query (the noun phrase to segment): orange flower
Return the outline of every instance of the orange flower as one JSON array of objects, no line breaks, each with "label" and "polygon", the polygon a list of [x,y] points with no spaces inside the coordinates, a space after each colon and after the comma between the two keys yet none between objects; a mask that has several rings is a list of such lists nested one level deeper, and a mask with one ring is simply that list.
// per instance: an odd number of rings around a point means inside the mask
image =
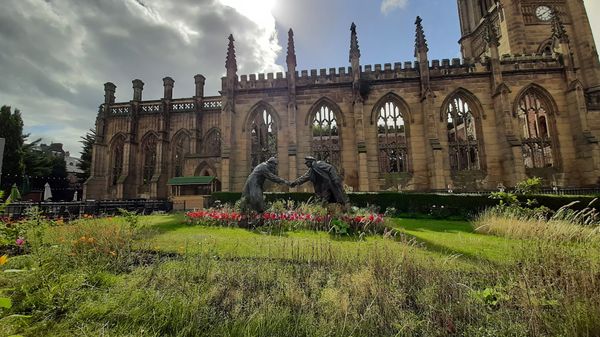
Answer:
[{"label": "orange flower", "polygon": [[0,265],[4,265],[8,260],[8,255],[2,255],[4,256],[0,256]]}]

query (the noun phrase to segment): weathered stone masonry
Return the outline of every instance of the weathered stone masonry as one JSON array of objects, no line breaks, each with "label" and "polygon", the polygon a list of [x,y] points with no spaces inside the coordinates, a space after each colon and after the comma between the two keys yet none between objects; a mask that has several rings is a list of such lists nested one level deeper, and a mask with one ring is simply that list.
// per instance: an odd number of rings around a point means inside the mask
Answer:
[{"label": "weathered stone masonry", "polygon": [[[230,36],[221,96],[204,97],[205,77],[195,75],[196,90],[193,98],[176,99],[172,97],[174,79],[163,78],[164,94],[162,100],[142,101],[143,81],[133,80],[133,100],[116,104],[114,83],[105,83],[105,102],[101,105],[96,122],[98,136],[93,151],[92,175],[85,186],[85,198],[168,198],[167,179],[178,176],[204,175],[217,176],[223,191],[240,191],[254,164],[272,155],[279,156],[279,176],[292,180],[304,172],[303,157],[314,155],[334,163],[344,176],[345,183],[356,191],[403,190],[481,190],[509,186],[529,176],[542,176],[545,184],[569,187],[597,186],[600,182],[600,65],[582,1],[516,1],[458,0],[461,19],[463,59],[429,60],[427,43],[421,19],[416,20],[415,61],[380,65],[361,65],[357,27],[352,24],[348,67],[297,71],[293,32],[289,32],[286,73],[238,75],[234,39]],[[546,6],[554,11],[551,19],[534,17]]]}]

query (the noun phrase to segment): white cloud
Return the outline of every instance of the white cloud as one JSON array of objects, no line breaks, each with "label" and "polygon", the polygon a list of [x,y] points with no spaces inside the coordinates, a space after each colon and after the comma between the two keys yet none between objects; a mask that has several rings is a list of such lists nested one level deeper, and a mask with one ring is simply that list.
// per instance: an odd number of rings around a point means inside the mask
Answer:
[{"label": "white cloud", "polygon": [[596,0],[584,0],[592,30],[595,40],[597,48],[600,46],[600,1]]},{"label": "white cloud", "polygon": [[381,12],[386,15],[390,13],[392,11],[396,9],[401,9],[405,8],[408,4],[408,0],[383,0],[380,8]]},{"label": "white cloud", "polygon": [[235,37],[239,74],[284,70],[275,62],[282,49],[277,40],[275,20],[270,13],[251,11],[265,6],[242,6],[242,1],[194,0],[18,0],[3,4],[0,16],[0,105],[8,105],[21,110],[27,132],[31,132],[31,140],[42,136],[47,141],[62,142],[71,153],[79,153],[79,137],[94,125],[98,107],[103,101],[103,83],[111,81],[117,85],[117,101],[128,101],[132,98],[131,80],[138,78],[145,82],[143,99],[159,99],[163,95],[162,78],[169,75],[175,80],[174,97],[191,97],[194,93],[194,75],[200,73],[207,77],[206,88],[207,95],[217,94],[225,71],[225,60],[228,34],[233,33]]},{"label": "white cloud", "polygon": [[[255,49],[253,55],[255,60],[261,60],[262,67],[257,72],[284,72],[283,67],[275,64],[275,60],[282,49],[278,41],[275,16],[271,13],[276,0],[256,0],[252,1],[244,0],[219,0],[223,5],[228,6],[234,9],[239,13],[258,25],[260,28],[258,33],[254,37],[257,44],[262,47],[259,49]],[[244,61],[238,58],[238,65],[241,72],[244,72],[246,66]]]}]

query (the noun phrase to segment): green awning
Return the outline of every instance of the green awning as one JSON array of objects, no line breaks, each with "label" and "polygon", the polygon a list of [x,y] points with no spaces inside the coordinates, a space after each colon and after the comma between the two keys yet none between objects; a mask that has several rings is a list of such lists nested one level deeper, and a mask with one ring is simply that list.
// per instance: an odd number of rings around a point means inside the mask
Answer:
[{"label": "green awning", "polygon": [[196,185],[210,185],[215,179],[215,177],[211,176],[191,176],[189,177],[178,177],[172,178],[168,181],[167,185],[181,186]]}]

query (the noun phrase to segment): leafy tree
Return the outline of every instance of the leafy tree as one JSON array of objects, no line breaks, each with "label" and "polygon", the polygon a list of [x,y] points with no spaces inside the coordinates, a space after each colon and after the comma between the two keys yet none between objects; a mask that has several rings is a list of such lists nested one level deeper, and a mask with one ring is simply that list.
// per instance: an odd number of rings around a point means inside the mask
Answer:
[{"label": "leafy tree", "polygon": [[51,171],[50,175],[54,178],[59,179],[59,178],[64,180],[65,182],[67,177],[66,164],[64,157],[60,156],[47,155],[49,158],[50,165]]},{"label": "leafy tree", "polygon": [[42,188],[46,181],[50,181],[53,188],[64,190],[68,185],[65,158],[39,150],[40,138],[30,143],[26,143],[29,134],[23,134],[23,129],[24,125],[21,114],[19,110],[11,111],[11,107],[3,105],[0,109],[0,137],[6,139],[5,151],[3,161],[3,173],[1,190],[8,192],[14,183],[21,188],[23,193],[27,193],[30,188],[38,189]]},{"label": "leafy tree", "polygon": [[[42,190],[48,181],[54,191],[64,191],[69,185],[67,177],[66,164],[64,156],[54,154],[50,151],[45,151],[39,147],[40,138],[30,143],[24,145],[25,178],[22,187],[23,193],[27,193],[31,190]],[[56,201],[66,197],[58,192],[54,195]]]},{"label": "leafy tree", "polygon": [[22,175],[24,171],[23,150],[24,138],[27,137],[23,135],[23,122],[20,111],[16,109],[13,113],[10,106],[2,106],[0,109],[0,138],[5,138],[6,141],[3,162],[3,172],[2,187],[6,187],[10,188],[14,183],[20,183],[18,180]]},{"label": "leafy tree", "polygon": [[56,192],[53,200],[65,200],[66,197],[63,192],[69,186],[69,182],[67,178],[66,164],[65,160],[63,156],[48,155],[50,163],[51,171],[50,176],[54,179],[51,183],[52,188],[57,189],[62,192]]},{"label": "leafy tree", "polygon": [[95,142],[96,133],[94,129],[90,129],[84,136],[82,136],[80,141],[83,145],[81,156],[80,160],[78,164],[78,168],[82,170],[82,173],[77,174],[78,178],[83,184],[86,180],[90,177],[91,173],[92,151],[94,142]]},{"label": "leafy tree", "polygon": [[50,157],[41,151],[36,149],[41,139],[38,139],[34,141],[23,146],[24,158],[25,169],[24,171],[25,175],[33,177],[38,176],[47,176],[51,175],[52,171]]}]

